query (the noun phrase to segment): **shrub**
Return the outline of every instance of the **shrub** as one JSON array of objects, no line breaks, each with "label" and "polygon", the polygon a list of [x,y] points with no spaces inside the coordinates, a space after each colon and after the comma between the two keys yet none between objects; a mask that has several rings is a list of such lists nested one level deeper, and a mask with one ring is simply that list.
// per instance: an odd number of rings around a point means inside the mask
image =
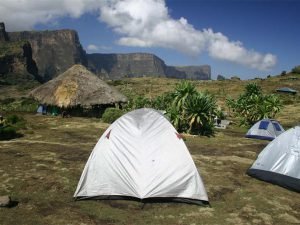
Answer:
[{"label": "shrub", "polygon": [[141,108],[150,107],[151,107],[151,101],[147,98],[143,96],[137,96],[139,97],[129,98],[128,104],[125,107],[125,109],[126,111],[130,111]]},{"label": "shrub", "polygon": [[124,114],[125,113],[121,110],[116,108],[107,108],[104,112],[102,116],[102,121],[106,123],[112,123]]},{"label": "shrub", "polygon": [[0,109],[1,111],[18,112],[36,112],[36,111],[38,107],[38,102],[37,102],[34,100],[29,98],[25,98],[17,99],[10,98],[2,100],[1,99]]},{"label": "shrub", "polygon": [[1,128],[0,126],[0,140],[7,140],[17,137],[17,133],[15,128],[10,126],[5,126],[7,127],[3,127]]},{"label": "shrub", "polygon": [[184,111],[189,127],[188,132],[192,134],[210,135],[213,134],[214,122],[214,118],[216,114],[217,109],[216,104],[216,102],[213,96],[209,95],[208,93],[204,93],[198,92],[198,93],[187,99],[185,104],[184,107]]},{"label": "shrub", "polygon": [[269,95],[264,95],[261,89],[256,83],[251,83],[246,86],[244,93],[242,94],[235,100],[231,98],[226,99],[226,103],[229,108],[233,111],[234,115],[240,119],[240,125],[244,125],[249,126],[253,125],[257,121],[266,118],[274,118],[277,113],[281,110],[282,104],[280,100],[277,96],[273,94]]},{"label": "shrub", "polygon": [[297,66],[292,69],[293,74],[294,73],[296,73],[300,74],[300,65]]},{"label": "shrub", "polygon": [[175,91],[171,95],[173,99],[172,104],[171,103],[167,110],[167,115],[174,126],[179,132],[187,132],[193,134],[209,135],[213,134],[214,129],[213,120],[216,113],[216,102],[213,96],[207,93],[198,92],[195,86],[189,82],[184,81],[176,86]]},{"label": "shrub", "polygon": [[151,107],[156,109],[159,110],[167,110],[170,106],[172,102],[173,98],[171,93],[167,92],[169,93],[166,93],[160,96],[158,96],[152,100],[151,105]]},{"label": "shrub", "polygon": [[5,123],[8,125],[9,125],[17,129],[25,129],[26,127],[26,121],[23,117],[15,115],[14,113],[13,115],[11,115],[7,116]]},{"label": "shrub", "polygon": [[282,71],[280,75],[283,76],[287,75],[286,74],[286,71]]}]

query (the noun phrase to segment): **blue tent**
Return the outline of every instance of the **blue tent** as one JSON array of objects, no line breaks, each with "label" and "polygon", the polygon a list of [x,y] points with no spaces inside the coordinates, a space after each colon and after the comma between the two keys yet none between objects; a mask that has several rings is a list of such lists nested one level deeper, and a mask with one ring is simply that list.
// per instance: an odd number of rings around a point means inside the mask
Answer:
[{"label": "blue tent", "polygon": [[283,127],[280,125],[278,121],[274,120],[266,119],[264,119],[259,121],[250,128],[246,135],[247,138],[251,138],[265,140],[272,140],[276,138],[278,136],[285,131]]},{"label": "blue tent", "polygon": [[45,105],[39,105],[38,110],[37,108],[37,113],[40,114],[46,115],[47,113],[47,106]]},{"label": "blue tent", "polygon": [[43,105],[39,105],[37,111],[38,114],[42,114],[43,112]]}]

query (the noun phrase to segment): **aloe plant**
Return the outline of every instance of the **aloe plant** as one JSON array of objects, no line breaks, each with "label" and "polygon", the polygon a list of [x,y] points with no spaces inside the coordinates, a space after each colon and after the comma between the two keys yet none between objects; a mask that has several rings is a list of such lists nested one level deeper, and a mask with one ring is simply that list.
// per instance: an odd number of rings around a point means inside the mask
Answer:
[{"label": "aloe plant", "polygon": [[184,107],[184,109],[187,121],[189,125],[189,127],[188,132],[191,133],[196,134],[209,135],[213,133],[214,122],[214,118],[216,114],[217,110],[216,102],[214,98],[210,95],[206,93],[201,93],[199,92],[186,100]]}]

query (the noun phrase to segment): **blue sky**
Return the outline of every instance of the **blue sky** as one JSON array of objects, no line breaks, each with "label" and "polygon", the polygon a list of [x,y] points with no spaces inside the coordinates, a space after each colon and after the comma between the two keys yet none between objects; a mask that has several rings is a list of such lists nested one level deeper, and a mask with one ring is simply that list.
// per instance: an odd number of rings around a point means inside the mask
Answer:
[{"label": "blue sky", "polygon": [[[300,64],[300,46],[299,42],[300,32],[299,26],[300,18],[300,1],[294,0],[147,0],[113,0],[109,1],[95,0],[77,0],[77,4],[69,0],[44,0],[34,5],[28,0],[26,5],[17,4],[18,0],[0,0],[0,19],[6,23],[7,31],[19,30],[62,29],[66,28],[77,30],[82,44],[87,52],[112,53],[147,52],[155,54],[162,59],[169,65],[198,65],[209,64],[212,68],[212,76],[213,80],[219,74],[229,77],[237,75],[244,79],[280,74],[284,70],[289,71],[295,66]],[[17,13],[9,14],[10,9]]]}]

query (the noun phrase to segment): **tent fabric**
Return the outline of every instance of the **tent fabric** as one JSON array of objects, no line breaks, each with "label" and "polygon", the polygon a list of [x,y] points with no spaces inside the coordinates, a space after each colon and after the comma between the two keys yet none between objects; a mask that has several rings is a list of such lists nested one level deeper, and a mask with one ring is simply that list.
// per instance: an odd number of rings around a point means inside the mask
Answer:
[{"label": "tent fabric", "polygon": [[297,91],[293,89],[287,87],[283,87],[275,90],[278,92],[283,92],[295,94],[297,93]]},{"label": "tent fabric", "polygon": [[183,140],[177,136],[177,131],[165,117],[158,111],[151,109],[138,109],[124,115],[114,122],[103,134],[93,150],[85,166],[74,195],[76,199],[94,199],[133,198],[142,200],[159,199],[174,199],[189,200],[195,203],[209,202],[204,185],[190,154]]},{"label": "tent fabric", "polygon": [[290,129],[282,134],[267,145],[263,151],[259,154],[257,159],[252,166],[247,172],[250,176],[282,186],[295,191],[300,192],[300,127],[299,126]]},{"label": "tent fabric", "polygon": [[247,138],[251,138],[265,140],[272,140],[278,136],[285,131],[278,121],[274,120],[267,119],[263,119],[254,124],[248,131],[246,135]]}]

